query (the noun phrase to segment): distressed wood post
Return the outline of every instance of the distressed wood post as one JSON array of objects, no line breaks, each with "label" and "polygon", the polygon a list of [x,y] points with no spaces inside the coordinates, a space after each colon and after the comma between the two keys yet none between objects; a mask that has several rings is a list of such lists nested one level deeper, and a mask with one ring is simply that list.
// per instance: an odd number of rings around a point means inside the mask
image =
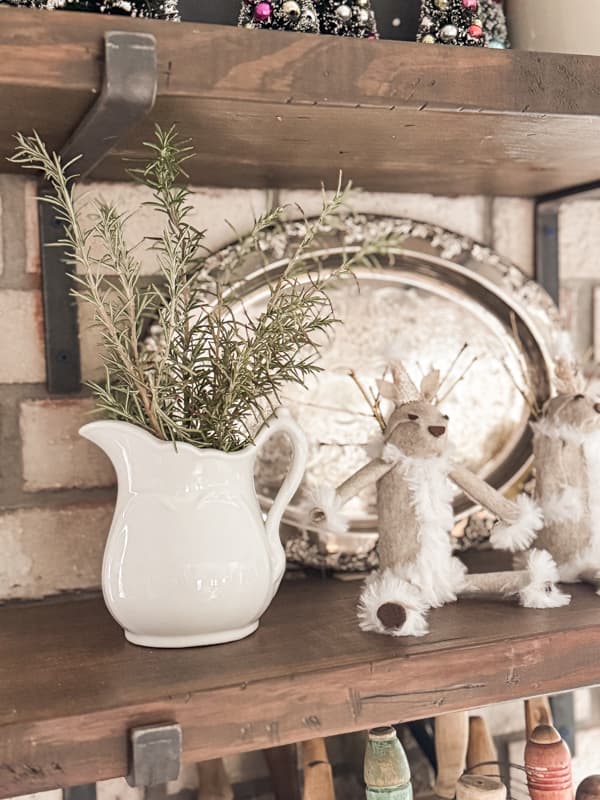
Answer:
[{"label": "distressed wood post", "polygon": [[320,738],[303,742],[302,747],[302,755],[304,775],[304,787],[303,800],[335,800],[335,796],[332,769],[328,757],[324,738]]},{"label": "distressed wood post", "polygon": [[525,701],[525,711],[526,731],[527,739],[529,739],[534,729],[540,725],[553,725],[553,716],[549,700],[547,696],[539,696],[541,697],[530,698]]},{"label": "distressed wood post", "polygon": [[500,770],[497,751],[485,720],[482,716],[471,716],[469,720],[469,737],[466,764],[469,775],[483,775],[500,777]]},{"label": "distressed wood post", "polygon": [[197,800],[233,800],[234,794],[222,759],[218,758],[203,762],[197,763],[198,785],[198,796]]},{"label": "distressed wood post", "polygon": [[364,764],[364,777],[366,785],[366,800],[412,800],[412,789],[408,759],[393,727],[379,727],[369,731]]},{"label": "distressed wood post", "polygon": [[456,711],[435,718],[435,746],[437,762],[437,775],[433,790],[435,795],[446,800],[450,800],[455,797],[457,782],[465,769],[469,735],[469,720],[467,711]]}]

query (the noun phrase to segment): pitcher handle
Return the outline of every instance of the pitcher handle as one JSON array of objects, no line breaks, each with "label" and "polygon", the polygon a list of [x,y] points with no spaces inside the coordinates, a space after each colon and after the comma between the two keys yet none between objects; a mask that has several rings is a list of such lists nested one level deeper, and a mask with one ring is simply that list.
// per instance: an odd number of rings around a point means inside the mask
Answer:
[{"label": "pitcher handle", "polygon": [[265,525],[267,537],[270,548],[275,588],[279,585],[285,570],[285,553],[281,543],[279,532],[281,520],[285,510],[298,488],[303,477],[308,457],[308,447],[306,438],[302,430],[294,420],[288,409],[280,407],[275,412],[265,423],[255,438],[256,447],[262,446],[276,432],[285,432],[290,438],[293,449],[293,460],[288,472],[267,515]]}]

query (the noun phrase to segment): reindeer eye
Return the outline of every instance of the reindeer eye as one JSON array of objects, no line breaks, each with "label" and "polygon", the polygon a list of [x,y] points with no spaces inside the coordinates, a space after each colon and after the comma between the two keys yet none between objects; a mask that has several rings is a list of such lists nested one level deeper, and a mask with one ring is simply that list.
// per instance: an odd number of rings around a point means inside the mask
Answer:
[{"label": "reindeer eye", "polygon": [[584,399],[584,395],[582,394],[578,394],[573,398],[576,400]]},{"label": "reindeer eye", "polygon": [[417,420],[419,419],[418,415],[410,413],[408,415],[408,419],[411,420]]},{"label": "reindeer eye", "polygon": [[449,420],[449,416],[447,415],[443,415],[443,417],[445,420]]}]

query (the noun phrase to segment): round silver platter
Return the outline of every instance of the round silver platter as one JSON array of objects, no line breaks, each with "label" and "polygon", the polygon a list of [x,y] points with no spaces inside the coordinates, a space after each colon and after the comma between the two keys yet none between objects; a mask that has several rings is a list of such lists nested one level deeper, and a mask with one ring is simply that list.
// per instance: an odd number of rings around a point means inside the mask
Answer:
[{"label": "round silver platter", "polygon": [[[487,247],[438,227],[399,218],[358,215],[347,218],[343,228],[313,243],[324,269],[337,267],[342,254],[390,233],[396,242],[389,261],[382,257],[380,266],[357,269],[354,279],[341,280],[330,293],[336,316],[341,320],[324,345],[319,365],[324,369],[303,387],[289,388],[282,398],[308,436],[310,455],[304,483],[285,515],[284,533],[289,561],[304,565],[356,572],[376,566],[377,525],[374,487],[350,502],[345,509],[351,521],[347,535],[309,531],[301,528],[301,503],[306,487],[318,483],[339,484],[369,459],[365,447],[379,429],[348,370],[353,369],[365,387],[375,389],[375,381],[381,377],[391,349],[402,359],[416,383],[433,367],[446,374],[445,388],[451,390],[440,406],[450,418],[449,436],[457,459],[504,492],[523,480],[532,461],[528,404],[522,395],[526,383],[534,387],[540,404],[553,392],[550,345],[560,326],[556,307],[542,288]],[[306,230],[303,222],[290,222],[267,237],[261,247],[264,264],[249,263],[243,285],[243,302],[246,313],[260,314],[268,297],[267,283],[278,276]],[[273,436],[257,460],[257,488],[267,509],[285,474],[291,456],[286,438]],[[485,515],[458,491],[455,500],[457,544],[471,530],[479,536],[490,525]],[[216,255],[226,261],[227,250]]]}]

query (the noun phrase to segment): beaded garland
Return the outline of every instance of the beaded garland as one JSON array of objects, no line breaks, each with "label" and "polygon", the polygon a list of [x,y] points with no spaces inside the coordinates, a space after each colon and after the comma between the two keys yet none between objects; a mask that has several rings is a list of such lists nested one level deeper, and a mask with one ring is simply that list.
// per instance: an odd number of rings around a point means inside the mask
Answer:
[{"label": "beaded garland", "polygon": [[417,36],[417,41],[427,44],[441,43],[462,46],[482,47],[485,43],[484,24],[480,15],[481,11],[481,2],[470,0],[422,0],[421,9],[421,14]]},{"label": "beaded garland", "polygon": [[312,0],[257,0],[243,0],[238,22],[239,26],[249,28],[262,28],[295,31],[309,33],[319,33],[319,27],[317,13]]},{"label": "beaded garland", "polygon": [[0,4],[4,3],[13,6],[47,9],[48,10],[57,9],[129,16],[134,17],[142,17],[175,21],[179,21],[178,0],[0,0]]}]

